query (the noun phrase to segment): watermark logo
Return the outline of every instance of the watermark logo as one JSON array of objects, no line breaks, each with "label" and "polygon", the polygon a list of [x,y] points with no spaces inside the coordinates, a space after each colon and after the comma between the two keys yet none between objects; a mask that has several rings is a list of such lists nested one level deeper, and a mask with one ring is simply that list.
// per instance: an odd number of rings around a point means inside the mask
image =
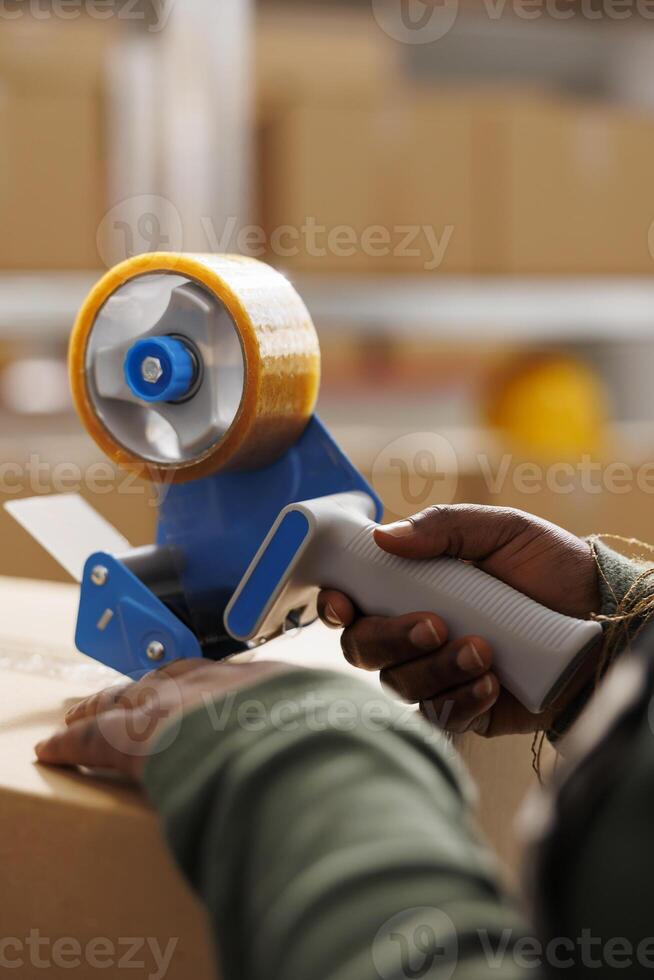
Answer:
[{"label": "watermark logo", "polygon": [[84,19],[103,21],[113,18],[118,20],[143,24],[150,33],[159,33],[167,26],[176,0],[0,0],[0,20],[16,20],[28,16],[35,21],[46,21],[51,20],[74,21]]},{"label": "watermark logo", "polygon": [[488,976],[539,971],[565,971],[568,976],[576,976],[579,970],[632,969],[639,974],[654,967],[654,938],[645,935],[637,942],[618,936],[605,938],[597,935],[589,928],[582,928],[577,935],[552,936],[545,939],[504,928],[501,932],[482,929],[466,932],[460,943],[453,920],[441,910],[429,907],[409,908],[395,915],[384,924],[375,937],[372,947],[373,962],[380,980],[449,980],[454,974],[465,949],[466,962],[484,963]]},{"label": "watermark logo", "polygon": [[180,213],[173,203],[164,197],[153,195],[138,195],[123,200],[110,209],[105,215],[99,226],[96,239],[98,253],[103,263],[109,268],[138,254],[163,251],[180,252],[183,247],[183,227]]},{"label": "watermark logo", "polygon": [[389,510],[398,516],[407,517],[434,502],[446,504],[452,503],[456,497],[458,485],[458,458],[453,446],[445,437],[433,432],[418,432],[405,435],[388,444],[377,456],[372,466],[372,482],[375,489]]},{"label": "watermark logo", "polygon": [[458,17],[459,0],[372,0],[373,14],[378,24],[389,37],[401,43],[414,45],[432,43],[444,37],[453,27]]},{"label": "watermark logo", "polygon": [[[484,493],[503,502],[508,494],[512,500],[517,495],[529,498],[546,492],[553,495],[628,496],[634,493],[654,497],[654,459],[646,459],[636,465],[620,460],[599,460],[586,453],[576,459],[544,463],[515,457],[509,453],[491,457],[485,453],[476,453],[466,461],[466,472],[479,476]],[[459,480],[457,451],[444,436],[432,432],[408,434],[392,441],[379,452],[372,465],[372,484],[391,512],[399,516],[408,517],[432,504],[450,504],[456,499]],[[149,507],[160,507],[172,483],[172,472],[162,483],[140,478],[133,473],[122,471],[108,460],[98,460],[85,467],[71,460],[60,459],[56,462],[32,452],[25,459],[0,462],[0,497],[11,499],[26,495],[83,493],[89,496],[145,496]]]},{"label": "watermark logo", "polygon": [[[636,465],[621,460],[599,459],[585,452],[576,459],[555,460],[544,462],[517,457],[510,453],[490,456],[485,453],[477,453],[469,456],[465,471],[480,476],[485,494],[501,503],[517,496],[529,498],[545,492],[555,496],[628,496],[632,494],[654,495],[654,459],[646,459]],[[457,496],[460,466],[456,450],[447,438],[434,432],[418,432],[405,435],[391,442],[379,452],[372,465],[372,483],[388,510],[401,517],[408,517],[432,504],[452,504]],[[528,498],[523,506],[528,509]]]},{"label": "watermark logo", "polygon": [[380,980],[449,980],[454,974],[458,961],[458,939],[455,925],[448,915],[439,909],[428,907],[418,907],[405,910],[392,917],[379,930],[373,942],[372,951],[373,962]]},{"label": "watermark logo", "polygon": [[441,226],[418,224],[370,225],[360,229],[347,224],[327,225],[309,214],[297,225],[283,224],[270,228],[254,224],[244,225],[233,214],[220,221],[204,214],[194,221],[182,220],[179,209],[168,199],[155,195],[137,195],[125,199],[111,208],[101,221],[97,234],[97,250],[107,268],[143,252],[182,251],[185,232],[195,240],[204,239],[204,251],[219,254],[232,252],[260,259],[272,256],[284,263],[302,256],[317,259],[335,258],[346,260],[362,255],[372,259],[411,260],[411,266],[432,272],[443,265],[455,233],[455,225],[445,223]]},{"label": "watermark logo", "polygon": [[217,254],[232,250],[258,259],[270,254],[283,261],[304,255],[314,259],[334,258],[350,259],[360,254],[372,259],[411,259],[414,265],[421,264],[424,271],[435,271],[443,264],[455,231],[455,226],[449,223],[441,226],[411,224],[381,225],[369,225],[362,229],[343,224],[330,226],[320,222],[315,216],[307,215],[299,225],[282,224],[267,230],[260,225],[240,226],[235,216],[229,216],[220,227],[207,215],[200,219],[201,230],[206,240],[209,251]]},{"label": "watermark logo", "polygon": [[[504,16],[518,22],[531,22],[541,20],[563,23],[576,19],[592,22],[605,21],[618,22],[639,20],[647,22],[654,20],[654,0],[577,0],[573,3],[569,0],[483,0],[475,8],[476,16],[485,16],[491,23],[500,21]],[[445,37],[455,26],[459,11],[459,0],[372,0],[373,14],[379,26],[392,39],[405,44],[425,44],[432,43]]]},{"label": "watermark logo", "polygon": [[[184,702],[179,684],[171,677],[154,676],[124,690],[123,686],[116,688],[114,710],[98,713],[97,718],[98,729],[104,741],[116,751],[132,758],[145,758],[166,750],[177,740],[182,724]],[[153,644],[161,641],[157,635],[142,637],[143,649],[149,649]],[[105,697],[111,697],[110,688]]]}]

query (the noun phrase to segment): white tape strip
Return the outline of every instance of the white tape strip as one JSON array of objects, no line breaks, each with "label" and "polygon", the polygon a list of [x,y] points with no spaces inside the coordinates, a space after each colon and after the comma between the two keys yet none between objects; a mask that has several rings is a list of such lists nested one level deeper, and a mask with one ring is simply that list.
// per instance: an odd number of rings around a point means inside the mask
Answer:
[{"label": "white tape strip", "polygon": [[78,494],[42,496],[7,502],[4,509],[77,581],[81,581],[85,563],[91,553],[101,551],[113,555],[120,555],[130,549],[130,543],[108,521],[99,514]]}]

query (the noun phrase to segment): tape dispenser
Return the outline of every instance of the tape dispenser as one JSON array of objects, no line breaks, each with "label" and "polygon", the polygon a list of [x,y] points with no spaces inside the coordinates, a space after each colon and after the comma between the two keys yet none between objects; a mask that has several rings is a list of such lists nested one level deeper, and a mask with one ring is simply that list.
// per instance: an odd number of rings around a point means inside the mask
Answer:
[{"label": "tape dispenser", "polygon": [[[565,682],[602,629],[597,623],[572,619],[549,610],[469,564],[451,558],[412,562],[388,555],[376,546],[372,533],[382,514],[382,503],[313,413],[319,388],[320,355],[317,335],[306,307],[288,280],[267,265],[245,257],[156,253],[130,259],[105,274],[84,302],[71,335],[69,362],[73,398],[82,422],[106,455],[120,467],[159,485],[157,542],[146,548],[132,549],[97,517],[96,549],[83,564],[76,642],[80,651],[131,677],[181,657],[226,658],[314,620],[319,587],[334,587],[348,594],[363,612],[388,616],[429,609],[444,617],[452,633],[482,634],[493,645],[497,672],[504,685],[532,711],[542,711]],[[41,534],[29,516],[30,500],[8,504],[14,516],[48,546],[48,534],[79,536],[79,521],[64,498],[54,498]]]}]

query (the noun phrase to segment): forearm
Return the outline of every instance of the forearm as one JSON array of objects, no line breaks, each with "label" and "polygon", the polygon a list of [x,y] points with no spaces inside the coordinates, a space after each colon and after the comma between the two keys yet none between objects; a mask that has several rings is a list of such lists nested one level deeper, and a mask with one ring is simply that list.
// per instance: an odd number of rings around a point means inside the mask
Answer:
[{"label": "forearm", "polygon": [[[225,980],[257,980],[274,977],[286,980],[360,980],[401,977],[401,935],[408,938],[413,962],[424,963],[424,955],[444,964],[456,951],[456,978],[522,977],[510,954],[521,933],[521,923],[500,892],[491,858],[472,833],[462,783],[443,739],[364,683],[334,674],[298,671],[275,678],[186,718],[174,744],[153,758],[146,773],[146,787],[163,818],[169,840],[181,866],[209,908],[223,963]],[[421,953],[413,947],[413,938],[432,935],[434,950]],[[493,966],[489,951],[504,950],[502,967]]]}]

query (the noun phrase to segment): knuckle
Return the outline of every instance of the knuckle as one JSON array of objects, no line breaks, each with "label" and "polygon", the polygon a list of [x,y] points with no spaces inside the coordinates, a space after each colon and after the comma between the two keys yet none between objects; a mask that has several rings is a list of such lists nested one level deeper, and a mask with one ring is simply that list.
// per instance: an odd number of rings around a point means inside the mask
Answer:
[{"label": "knuckle", "polygon": [[135,709],[156,712],[159,708],[161,700],[161,689],[153,685],[141,688],[138,692],[134,692],[134,696],[129,700],[129,707]]},{"label": "knuckle", "polygon": [[446,513],[446,509],[443,505],[435,504],[426,508],[410,519],[418,530],[422,526],[430,527],[443,519]]},{"label": "knuckle", "polygon": [[318,613],[322,619],[324,616],[328,601],[327,592],[323,591],[319,593],[316,604]]},{"label": "knuckle", "polygon": [[169,664],[164,665],[156,668],[144,674],[140,681],[135,681],[135,686],[138,686],[142,683],[155,682],[155,683],[164,678],[168,678],[168,672]]},{"label": "knuckle", "polygon": [[353,666],[368,670],[375,669],[379,659],[375,657],[375,652],[379,650],[381,645],[382,632],[379,628],[379,623],[375,618],[369,617],[359,620],[343,631],[341,638],[341,645],[346,658]]},{"label": "knuckle", "polygon": [[383,685],[390,688],[404,701],[408,703],[414,703],[421,700],[421,695],[418,689],[421,685],[413,678],[408,670],[395,667],[389,667],[384,669],[380,673],[380,679]]},{"label": "knuckle", "polygon": [[69,715],[70,721],[75,721],[84,717],[95,710],[95,705],[100,695],[96,694],[91,696],[87,697],[75,704],[71,710]]},{"label": "knuckle", "polygon": [[525,512],[516,508],[508,507],[498,507],[495,516],[496,519],[500,521],[507,533],[515,534],[519,532],[534,526],[534,518]]},{"label": "knuckle", "polygon": [[121,685],[121,686],[107,689],[101,696],[98,705],[99,710],[110,710],[119,705],[126,705],[129,701],[130,685]]},{"label": "knuckle", "polygon": [[363,666],[360,649],[353,633],[353,627],[343,631],[341,638],[341,648],[346,661],[355,667],[361,668]]},{"label": "knuckle", "polygon": [[202,657],[192,658],[178,657],[168,663],[160,669],[159,674],[168,676],[173,675],[180,671],[196,669],[204,664]]}]

